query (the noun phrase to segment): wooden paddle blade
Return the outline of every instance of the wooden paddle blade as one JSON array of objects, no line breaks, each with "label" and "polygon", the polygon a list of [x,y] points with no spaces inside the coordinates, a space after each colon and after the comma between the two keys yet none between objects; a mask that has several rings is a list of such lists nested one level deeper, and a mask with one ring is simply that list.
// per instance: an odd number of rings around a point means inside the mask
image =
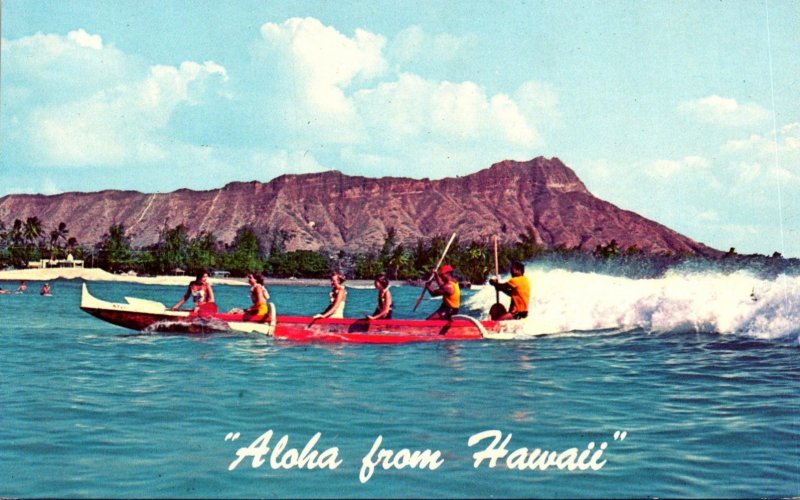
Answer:
[{"label": "wooden paddle blade", "polygon": [[413,311],[417,311],[416,310],[421,302],[427,290],[427,288],[423,287],[423,289],[420,295],[417,299],[413,308]]},{"label": "wooden paddle blade", "polygon": [[492,320],[496,320],[506,314],[508,313],[504,305],[498,302],[496,303],[490,308],[489,315]]}]

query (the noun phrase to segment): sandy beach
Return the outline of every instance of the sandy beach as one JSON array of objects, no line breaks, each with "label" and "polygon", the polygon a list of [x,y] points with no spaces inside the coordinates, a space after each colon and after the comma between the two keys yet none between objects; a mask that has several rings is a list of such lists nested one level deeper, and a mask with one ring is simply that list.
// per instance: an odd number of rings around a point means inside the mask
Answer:
[{"label": "sandy beach", "polygon": [[[42,282],[53,281],[59,279],[81,279],[87,281],[105,281],[147,284],[187,286],[195,277],[191,275],[175,276],[140,276],[125,274],[113,274],[98,268],[49,268],[47,269],[21,269],[0,271],[0,286],[13,284],[21,281]],[[266,278],[266,285],[307,286],[329,286],[329,279],[316,279],[292,278],[288,279],[276,278]],[[247,286],[247,280],[243,278],[208,278],[212,284],[218,284],[238,286]],[[356,288],[371,288],[373,284],[371,280],[347,280],[346,286]],[[396,285],[403,285],[399,281]]]}]

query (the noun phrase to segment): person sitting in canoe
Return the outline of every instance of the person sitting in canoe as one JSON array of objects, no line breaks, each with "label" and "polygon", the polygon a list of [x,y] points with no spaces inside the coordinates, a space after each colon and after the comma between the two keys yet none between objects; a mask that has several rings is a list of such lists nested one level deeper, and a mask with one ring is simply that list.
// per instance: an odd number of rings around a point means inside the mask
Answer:
[{"label": "person sitting in canoe", "polygon": [[217,307],[214,298],[214,294],[208,279],[208,273],[205,271],[201,271],[196,274],[196,279],[189,284],[186,292],[180,301],[171,308],[171,310],[177,310],[191,297],[194,303],[193,312],[205,312],[212,313],[217,311]]},{"label": "person sitting in canoe", "polygon": [[511,265],[511,273],[512,277],[505,283],[499,283],[495,277],[488,281],[494,288],[510,296],[511,298],[511,304],[508,312],[498,317],[492,319],[497,320],[523,319],[528,317],[528,307],[530,296],[530,283],[528,279],[524,274],[525,271],[524,264],[518,261],[514,261]]},{"label": "person sitting in canoe", "polygon": [[331,276],[331,281],[330,304],[323,312],[314,316],[315,319],[326,318],[335,318],[340,319],[344,317],[344,312],[346,296],[346,291],[343,284],[346,280],[345,276],[338,272],[334,272]]},{"label": "person sitting in canoe", "polygon": [[254,321],[263,320],[267,316],[269,309],[268,302],[269,298],[269,294],[264,284],[264,277],[259,273],[251,273],[246,276],[250,285],[250,295],[253,305],[244,311],[244,319],[248,321]]},{"label": "person sitting in canoe", "polygon": [[437,283],[438,288],[434,290],[430,281],[426,283],[426,288],[432,296],[442,296],[442,305],[426,319],[437,319],[450,320],[453,315],[458,314],[460,303],[460,288],[458,282],[452,275],[453,267],[447,264],[443,264],[438,271],[434,271],[434,277]]},{"label": "person sitting in canoe", "polygon": [[392,319],[393,306],[392,297],[389,288],[389,281],[385,274],[380,274],[375,280],[374,285],[378,292],[377,299],[377,306],[372,315],[368,315],[367,319],[373,320],[382,319]]}]

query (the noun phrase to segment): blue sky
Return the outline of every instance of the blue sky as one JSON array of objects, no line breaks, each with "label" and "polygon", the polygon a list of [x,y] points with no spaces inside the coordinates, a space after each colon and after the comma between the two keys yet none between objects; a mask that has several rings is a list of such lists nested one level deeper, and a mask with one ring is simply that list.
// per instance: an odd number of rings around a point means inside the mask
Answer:
[{"label": "blue sky", "polygon": [[126,189],[147,192],[218,188],[233,180],[269,180],[280,175],[335,169],[351,175],[441,178],[472,173],[504,159],[527,160],[537,156],[558,157],[575,170],[593,194],[719,249],[800,257],[800,4],[795,1],[573,1],[429,2],[177,1],[3,0],[2,5],[2,57],[0,61],[0,195]]}]

